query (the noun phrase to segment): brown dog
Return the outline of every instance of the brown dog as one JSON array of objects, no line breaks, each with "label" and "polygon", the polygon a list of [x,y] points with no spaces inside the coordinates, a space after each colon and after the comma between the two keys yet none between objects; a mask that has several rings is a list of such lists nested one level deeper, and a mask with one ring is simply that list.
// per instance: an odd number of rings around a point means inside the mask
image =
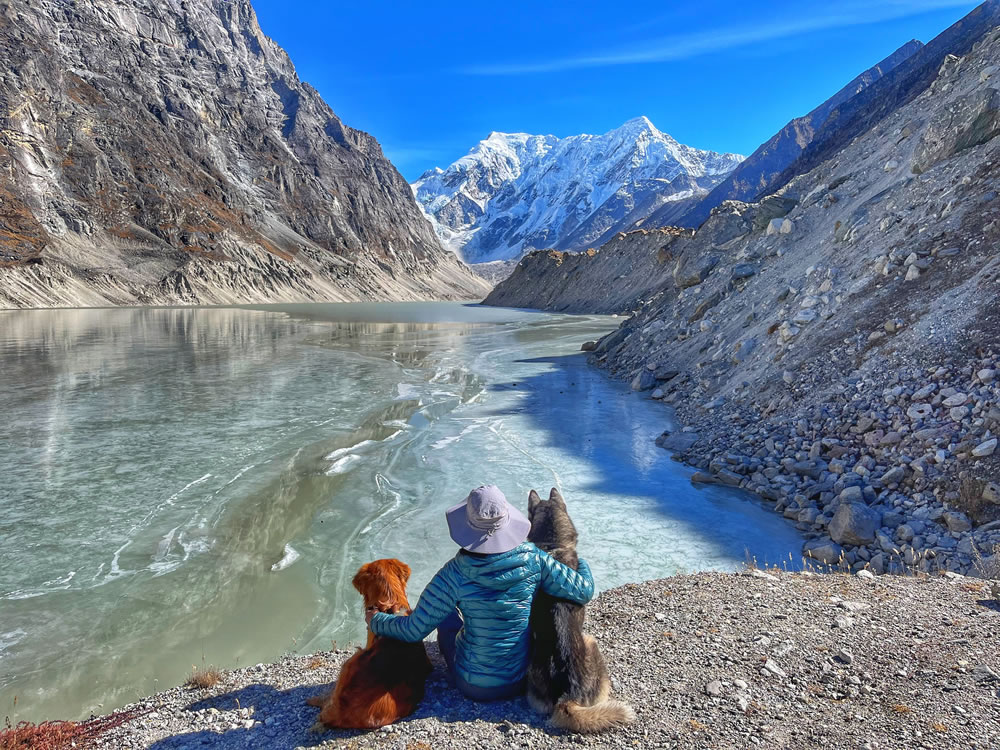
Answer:
[{"label": "brown dog", "polygon": [[[377,637],[369,630],[366,648],[357,651],[342,667],[332,693],[307,699],[308,705],[322,707],[315,730],[324,727],[337,728],[370,729],[388,725],[412,713],[423,697],[426,679],[432,668],[422,642],[408,643],[385,637]],[[363,565],[353,579],[353,585],[363,597],[366,608],[373,607],[384,613],[408,613],[410,609],[404,588],[412,570],[397,559],[382,559]]]}]

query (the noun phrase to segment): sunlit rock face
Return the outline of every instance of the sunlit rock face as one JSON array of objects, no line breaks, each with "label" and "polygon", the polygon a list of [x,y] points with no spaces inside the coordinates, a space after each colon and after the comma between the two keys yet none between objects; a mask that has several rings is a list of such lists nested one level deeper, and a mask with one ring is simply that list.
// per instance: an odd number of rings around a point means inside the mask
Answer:
[{"label": "sunlit rock face", "polygon": [[484,285],[445,252],[416,205],[409,188],[370,135],[344,125],[314,89],[299,80],[286,52],[263,34],[248,0],[108,0],[97,4],[39,0],[12,0],[0,3],[0,47],[5,63],[0,75],[0,307],[168,302],[175,303],[318,299],[468,297],[480,295]]}]

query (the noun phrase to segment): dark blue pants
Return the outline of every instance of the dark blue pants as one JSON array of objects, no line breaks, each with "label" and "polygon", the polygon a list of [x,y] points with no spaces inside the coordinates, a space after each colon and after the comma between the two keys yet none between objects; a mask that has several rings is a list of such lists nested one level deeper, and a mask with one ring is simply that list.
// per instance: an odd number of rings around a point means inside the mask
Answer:
[{"label": "dark blue pants", "polygon": [[481,701],[490,701],[508,699],[524,692],[524,680],[514,684],[489,687],[483,687],[472,685],[464,680],[455,670],[456,636],[463,626],[463,622],[457,608],[439,625],[437,631],[439,649],[447,665],[448,671],[461,693],[472,700]]}]

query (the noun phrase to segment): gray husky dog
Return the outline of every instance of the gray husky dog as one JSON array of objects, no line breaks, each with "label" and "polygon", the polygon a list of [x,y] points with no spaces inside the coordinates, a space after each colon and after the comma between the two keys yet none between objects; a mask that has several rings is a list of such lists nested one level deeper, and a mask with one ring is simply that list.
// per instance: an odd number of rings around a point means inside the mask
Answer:
[{"label": "gray husky dog", "polygon": [[[635,721],[635,713],[626,703],[610,699],[611,684],[606,665],[595,640],[583,632],[585,613],[583,605],[554,598],[540,589],[533,602],[531,614],[532,654],[527,676],[527,697],[534,709],[544,714],[551,714],[554,726],[580,733],[594,733]],[[574,569],[578,567],[576,547],[578,536],[561,494],[553,487],[548,501],[543,501],[533,489],[529,496],[529,517],[531,524],[528,540],[560,562]]]}]

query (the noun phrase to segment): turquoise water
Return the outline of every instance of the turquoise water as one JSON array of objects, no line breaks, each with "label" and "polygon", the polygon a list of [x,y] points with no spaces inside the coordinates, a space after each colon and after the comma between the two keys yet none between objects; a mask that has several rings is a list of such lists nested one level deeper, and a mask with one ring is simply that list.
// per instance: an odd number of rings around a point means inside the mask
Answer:
[{"label": "turquoise water", "polygon": [[723,488],[692,488],[689,472],[652,443],[664,426],[664,409],[586,366],[579,345],[614,328],[619,321],[601,317],[555,315],[446,303],[293,305],[254,308],[128,309],[0,312],[0,451],[5,458],[0,493],[0,714],[17,719],[78,718],[182,682],[195,665],[235,667],[362,640],[361,600],[349,584],[356,568],[370,559],[394,555],[412,565],[411,600],[453,552],[442,511],[480,483],[495,482],[524,510],[529,488],[561,487],[581,534],[580,553],[591,561],[599,588],[685,571],[734,568],[750,556],[778,562],[797,555],[801,540],[783,519]]}]

